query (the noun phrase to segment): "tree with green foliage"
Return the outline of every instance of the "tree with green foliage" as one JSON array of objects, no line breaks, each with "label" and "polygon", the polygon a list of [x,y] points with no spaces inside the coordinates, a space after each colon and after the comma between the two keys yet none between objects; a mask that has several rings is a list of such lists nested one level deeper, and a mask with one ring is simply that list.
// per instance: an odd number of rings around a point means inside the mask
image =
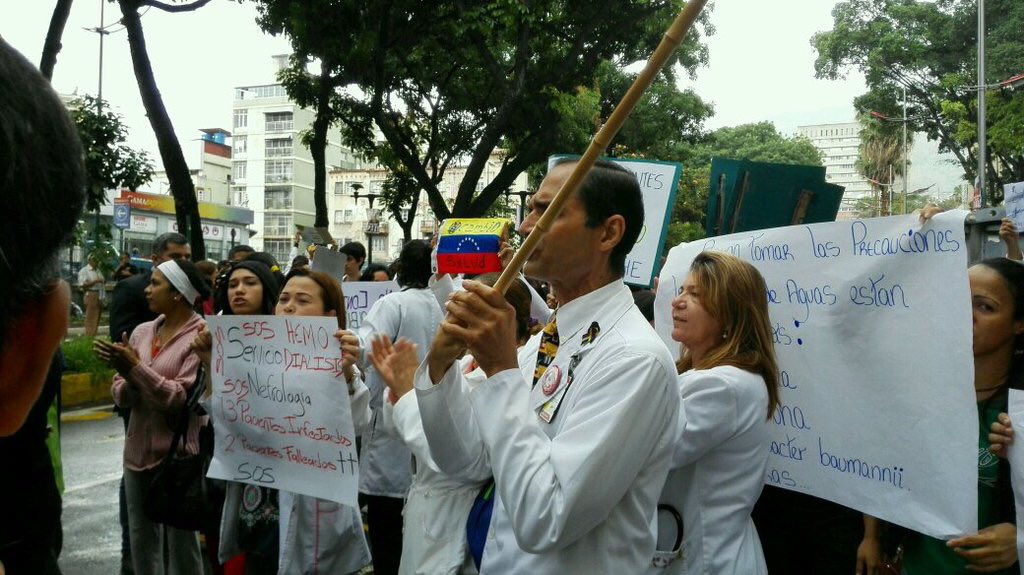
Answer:
[{"label": "tree with green foliage", "polygon": [[[940,150],[954,154],[969,181],[977,176],[977,86],[977,2],[973,0],[850,0],[837,4],[833,10],[834,29],[816,34],[811,41],[818,53],[815,65],[817,78],[839,79],[853,69],[864,74],[869,91],[853,101],[861,111],[876,111],[891,117],[900,116],[902,93],[905,89],[911,128],[938,142]],[[1024,150],[1020,128],[1024,123],[1024,94],[990,88],[997,83],[1022,72],[1024,57],[1024,4],[1018,0],[987,0],[986,5],[986,94],[988,111],[986,122],[989,136],[986,176],[990,185],[989,196],[999,202],[1003,183],[1024,180]]]},{"label": "tree with green foliage", "polygon": [[[623,64],[647,58],[683,4],[682,0],[612,0],[600,3],[543,1],[527,3],[496,0],[468,4],[459,0],[424,3],[411,0],[371,3],[348,0],[257,0],[260,27],[271,33],[287,35],[299,60],[317,62],[330,79],[332,117],[341,125],[350,146],[369,156],[378,144],[378,134],[424,192],[437,218],[482,216],[522,172],[554,152],[581,151],[591,132],[581,139],[578,122],[564,122],[567,109],[575,109],[580,87],[593,87],[601,63],[610,60]],[[708,58],[696,31],[692,31],[673,59],[691,73]],[[458,162],[467,169],[450,209],[438,187],[446,170]],[[477,192],[477,184],[494,149],[503,149],[502,165],[490,183]]]},{"label": "tree with green foliage", "polygon": [[181,13],[194,11],[208,4],[211,0],[171,1],[151,0],[117,0],[122,14],[121,23],[125,26],[135,75],[143,105],[157,141],[159,151],[170,186],[170,192],[174,199],[177,227],[189,240],[193,259],[199,261],[205,258],[205,246],[194,183],[172,123],[156,83],[152,63],[149,57],[139,10],[153,8],[170,13]]},{"label": "tree with green foliage", "polygon": [[68,106],[70,115],[75,125],[85,153],[84,161],[88,183],[86,211],[95,211],[106,204],[106,190],[125,188],[133,191],[151,181],[153,174],[153,163],[144,151],[131,149],[127,144],[128,131],[120,115],[112,111],[107,103],[91,95],[85,95],[71,101]]},{"label": "tree with green foliage", "polygon": [[692,146],[688,153],[673,209],[666,245],[671,246],[703,237],[707,200],[710,189],[711,159],[718,158],[797,165],[822,166],[822,154],[806,137],[800,136],[787,137],[779,132],[771,122],[760,122],[731,127],[722,127],[712,132],[702,141]]}]

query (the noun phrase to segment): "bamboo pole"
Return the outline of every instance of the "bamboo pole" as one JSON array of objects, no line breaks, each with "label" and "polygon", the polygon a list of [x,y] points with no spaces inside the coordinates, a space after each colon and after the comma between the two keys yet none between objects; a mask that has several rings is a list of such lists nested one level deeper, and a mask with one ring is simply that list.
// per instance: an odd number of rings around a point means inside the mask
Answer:
[{"label": "bamboo pole", "polygon": [[671,55],[679,46],[708,0],[690,0],[674,21],[643,69],[606,122],[593,138],[586,151],[576,164],[573,170],[531,232],[493,287],[504,294],[508,287],[519,272],[567,201],[575,194],[586,175],[606,149]]}]

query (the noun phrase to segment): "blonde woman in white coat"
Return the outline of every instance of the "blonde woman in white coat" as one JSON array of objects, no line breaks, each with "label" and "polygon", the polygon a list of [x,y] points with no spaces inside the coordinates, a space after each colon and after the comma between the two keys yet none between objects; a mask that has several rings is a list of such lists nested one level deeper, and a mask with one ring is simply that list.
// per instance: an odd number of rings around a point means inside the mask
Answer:
[{"label": "blonde woman in white coat", "polygon": [[671,471],[658,506],[658,548],[649,573],[741,575],[768,574],[762,550],[750,513],[762,490],[769,451],[769,417],[777,404],[778,372],[768,317],[766,287],[762,276],[751,264],[721,252],[703,252],[694,259],[682,289],[672,303],[673,339],[682,343],[683,353],[677,364],[682,407]]}]

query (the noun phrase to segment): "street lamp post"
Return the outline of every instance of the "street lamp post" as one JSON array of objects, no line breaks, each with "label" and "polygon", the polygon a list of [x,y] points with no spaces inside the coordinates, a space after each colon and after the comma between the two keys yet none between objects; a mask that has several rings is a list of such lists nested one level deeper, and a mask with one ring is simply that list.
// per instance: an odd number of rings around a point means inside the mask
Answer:
[{"label": "street lamp post", "polygon": [[373,247],[373,236],[378,234],[379,230],[379,220],[376,213],[373,209],[374,201],[382,196],[383,194],[371,192],[364,194],[360,194],[360,190],[364,187],[358,183],[354,183],[350,185],[353,189],[353,198],[357,201],[362,197],[368,200],[368,204],[369,220],[367,224],[366,233],[368,241],[367,252],[367,264],[372,263]]},{"label": "street lamp post", "polygon": [[516,224],[517,228],[522,222],[525,216],[525,207],[527,198],[531,197],[536,192],[525,191],[527,190],[521,190],[517,192],[513,192],[511,189],[507,189],[503,192],[507,202],[512,195],[520,197],[520,204],[518,208]]}]

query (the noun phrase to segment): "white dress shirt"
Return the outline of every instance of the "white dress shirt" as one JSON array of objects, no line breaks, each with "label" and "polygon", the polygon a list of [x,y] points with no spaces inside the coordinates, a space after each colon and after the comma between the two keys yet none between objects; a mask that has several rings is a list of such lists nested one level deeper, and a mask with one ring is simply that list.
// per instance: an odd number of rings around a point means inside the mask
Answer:
[{"label": "white dress shirt", "polygon": [[767,575],[767,570],[758,536],[750,515],[763,487],[769,451],[768,393],[762,376],[731,366],[719,366],[708,370],[691,370],[679,376],[679,387],[685,419],[677,428],[672,470],[659,503],[670,506],[681,514],[685,526],[681,560],[671,551],[677,531],[670,513],[659,511],[659,544],[655,564],[648,570],[649,574],[675,573],[729,575]]},{"label": "white dress shirt", "polygon": [[[628,289],[618,280],[560,307],[557,319],[560,347],[547,373],[562,374],[530,389],[541,334],[535,336],[519,351],[519,369],[500,372],[470,390],[456,364],[435,387],[424,364],[417,372],[417,398],[431,454],[441,471],[472,477],[491,472],[497,485],[492,519],[481,567],[481,574],[531,573],[536,574],[596,573],[627,574],[642,572],[651,561],[655,546],[653,522],[658,497],[670,466],[679,408],[675,370],[668,350],[636,308]],[[600,334],[591,344],[582,340],[594,321],[600,325]],[[544,417],[551,402],[560,402],[552,417]],[[560,383],[551,390],[553,379]]]}]

